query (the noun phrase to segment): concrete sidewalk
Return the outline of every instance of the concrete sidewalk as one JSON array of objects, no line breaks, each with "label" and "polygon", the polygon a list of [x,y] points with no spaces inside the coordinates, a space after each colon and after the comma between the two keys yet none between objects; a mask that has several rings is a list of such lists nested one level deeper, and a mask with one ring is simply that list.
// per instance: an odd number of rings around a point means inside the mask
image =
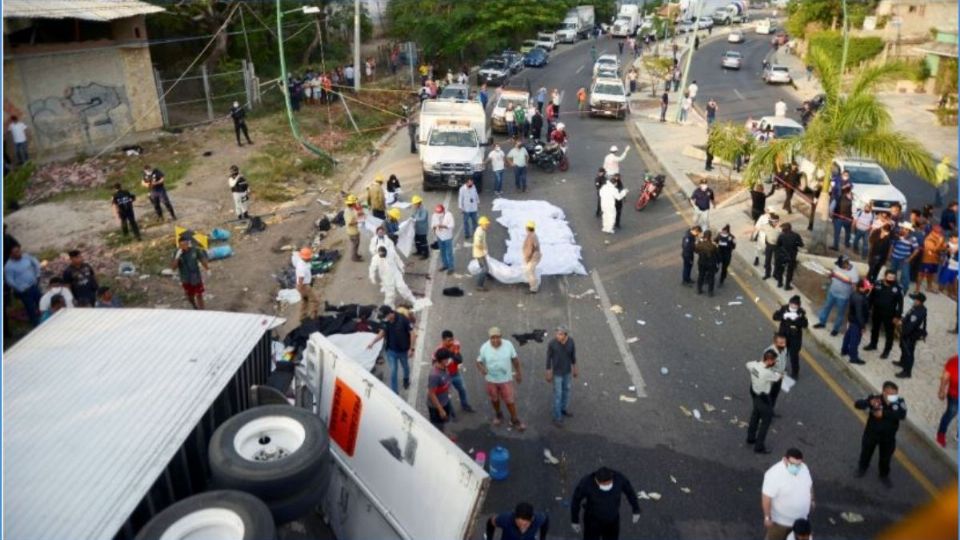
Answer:
[{"label": "concrete sidewalk", "polygon": [[[794,294],[800,294],[811,323],[806,342],[808,349],[814,340],[844,368],[867,387],[879,392],[884,380],[896,380],[909,407],[908,421],[935,447],[935,433],[946,403],[937,400],[937,390],[944,361],[957,352],[955,335],[946,332],[953,326],[957,305],[944,294],[928,294],[928,339],[917,346],[913,378],[904,380],[893,378],[898,369],[887,360],[880,360],[878,352],[862,352],[861,357],[867,364],[859,366],[850,364],[840,356],[841,336],[831,337],[828,330],[812,329],[820,304],[811,300],[798,289],[787,291],[777,288],[772,280],[760,281],[762,268],[751,266],[755,248],[746,236],[753,225],[749,215],[749,200],[745,191],[727,199],[711,213],[710,219],[716,228],[729,223],[733,233],[740,241],[735,253],[751,272],[744,277],[754,286],[764,284],[783,305]],[[697,117],[688,125],[658,122],[659,108],[634,111],[633,118],[637,131],[666,174],[689,196],[695,188],[687,173],[704,173],[704,160],[688,156],[702,154],[695,146],[703,146],[706,142],[705,122]],[[807,216],[802,213],[781,214],[781,222],[790,222],[806,241],[810,245],[810,232],[806,231]],[[803,267],[804,262],[815,261],[827,268],[831,268],[834,257],[820,257],[801,252],[797,275],[810,275],[811,271]],[[949,432],[947,448],[943,450],[955,464],[957,457],[957,423],[953,422]],[[783,201],[783,193],[779,190],[767,200],[768,207],[779,208]],[[866,263],[857,262],[862,275],[866,273]],[[898,359],[899,353],[895,345],[891,360]]]}]

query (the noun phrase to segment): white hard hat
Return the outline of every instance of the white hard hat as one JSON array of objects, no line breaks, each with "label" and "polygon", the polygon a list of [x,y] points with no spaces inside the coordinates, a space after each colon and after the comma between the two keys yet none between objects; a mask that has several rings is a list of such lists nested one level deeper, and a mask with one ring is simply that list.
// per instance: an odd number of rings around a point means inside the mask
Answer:
[{"label": "white hard hat", "polygon": [[618,147],[616,145],[612,145],[609,150],[611,153],[615,153],[618,151]]},{"label": "white hard hat", "polygon": [[565,124],[561,122],[562,123],[558,123],[556,127],[560,130],[564,130],[565,128]]}]

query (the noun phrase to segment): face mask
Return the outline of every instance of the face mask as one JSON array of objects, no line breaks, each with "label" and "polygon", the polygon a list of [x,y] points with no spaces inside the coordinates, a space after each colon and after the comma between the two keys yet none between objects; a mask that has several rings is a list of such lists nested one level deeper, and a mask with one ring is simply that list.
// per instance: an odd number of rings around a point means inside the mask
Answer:
[{"label": "face mask", "polygon": [[704,184],[702,184],[701,186],[700,184],[700,189],[702,190],[706,190],[708,186]]},{"label": "face mask", "polygon": [[790,312],[797,312],[799,308],[797,306],[791,305],[788,308]]},{"label": "face mask", "polygon": [[801,469],[801,465],[800,464],[796,464],[788,463],[786,467],[788,472],[792,475],[794,475],[794,476],[798,475]]},{"label": "face mask", "polygon": [[608,492],[613,489],[613,484],[612,482],[608,484],[598,484],[598,486],[601,491]]},{"label": "face mask", "polygon": [[899,401],[899,397],[896,393],[891,395],[887,395],[886,398],[889,403],[895,403]]}]

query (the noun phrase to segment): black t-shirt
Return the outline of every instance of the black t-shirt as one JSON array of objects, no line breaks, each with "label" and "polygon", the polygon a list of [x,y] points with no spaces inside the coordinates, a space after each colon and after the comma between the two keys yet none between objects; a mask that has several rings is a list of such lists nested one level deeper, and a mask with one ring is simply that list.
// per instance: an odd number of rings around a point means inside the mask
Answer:
[{"label": "black t-shirt", "polygon": [[245,122],[245,115],[246,113],[244,107],[232,107],[230,110],[230,115],[235,124],[240,124]]},{"label": "black t-shirt", "polygon": [[249,186],[244,176],[240,175],[234,184],[231,188],[231,192],[236,193],[245,193],[249,190]]},{"label": "black t-shirt", "polygon": [[95,299],[98,286],[94,270],[89,263],[84,263],[78,267],[71,265],[66,268],[62,275],[63,280],[70,288],[73,295],[79,299],[84,299],[91,300]]},{"label": "black t-shirt", "polygon": [[393,322],[385,322],[384,327],[386,348],[392,351],[399,352],[406,352],[410,349],[411,343],[411,334],[413,327],[409,320],[401,314],[395,313]]},{"label": "black t-shirt", "polygon": [[[144,174],[144,181],[147,181],[151,183],[149,190],[156,192],[160,192],[165,191],[165,187],[164,183],[165,179],[164,173],[158,169],[153,169],[152,172]],[[154,182],[159,182],[158,184],[154,184]]]},{"label": "black t-shirt", "polygon": [[113,204],[117,206],[118,210],[125,215],[131,215],[133,212],[133,203],[135,200],[135,195],[127,191],[121,189],[116,191],[113,196],[112,199]]},{"label": "black t-shirt", "polygon": [[714,192],[709,187],[705,190],[697,188],[694,192],[691,198],[698,209],[703,210],[708,210],[714,199]]}]

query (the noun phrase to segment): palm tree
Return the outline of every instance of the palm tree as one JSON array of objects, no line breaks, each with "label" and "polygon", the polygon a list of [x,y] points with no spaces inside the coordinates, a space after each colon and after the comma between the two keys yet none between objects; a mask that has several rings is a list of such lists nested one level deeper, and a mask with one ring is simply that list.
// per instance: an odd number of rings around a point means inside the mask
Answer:
[{"label": "palm tree", "polygon": [[[819,78],[826,98],[824,105],[808,124],[804,133],[796,137],[773,141],[760,147],[752,157],[744,175],[744,182],[751,185],[772,173],[777,163],[783,163],[798,155],[811,161],[823,183],[817,188],[815,178],[806,178],[807,185],[817,193],[828,193],[830,185],[830,169],[835,158],[847,155],[873,159],[886,168],[907,169],[932,182],[934,178],[934,160],[919,142],[910,136],[894,131],[890,113],[875,95],[878,85],[906,72],[905,65],[898,63],[891,63],[860,70],[848,85],[843,84],[841,70],[822,50],[812,49],[809,54],[809,60]],[[809,229],[814,229],[815,214],[819,213],[824,226],[829,217],[828,198],[815,196],[815,206],[811,209]],[[825,244],[827,228],[823,226],[814,236],[816,244]]]}]

